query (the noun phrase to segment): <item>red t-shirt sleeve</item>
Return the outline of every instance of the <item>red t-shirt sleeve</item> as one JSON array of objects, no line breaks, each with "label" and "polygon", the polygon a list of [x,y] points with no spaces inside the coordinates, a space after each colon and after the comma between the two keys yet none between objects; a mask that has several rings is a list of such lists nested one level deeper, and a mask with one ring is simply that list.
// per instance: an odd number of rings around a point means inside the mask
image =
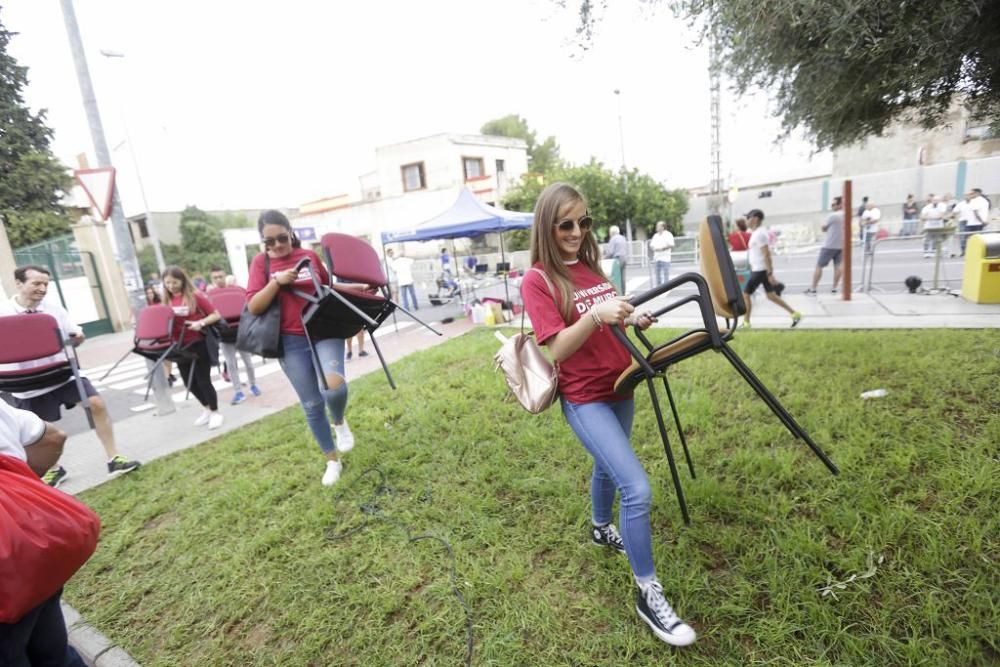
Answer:
[{"label": "red t-shirt sleeve", "polygon": [[199,313],[199,317],[194,317],[189,319],[202,319],[215,312],[216,308],[211,302],[205,294],[199,291],[195,291],[194,295]]},{"label": "red t-shirt sleeve", "polygon": [[258,292],[264,288],[270,280],[270,276],[266,275],[264,263],[265,258],[264,253],[260,253],[252,259],[249,270],[246,292],[247,302]]},{"label": "red t-shirt sleeve", "polygon": [[560,313],[557,303],[558,297],[553,295],[545,281],[544,277],[534,270],[526,271],[521,287],[521,294],[526,312],[531,321],[535,336],[539,344],[543,344],[549,339],[567,326]]}]

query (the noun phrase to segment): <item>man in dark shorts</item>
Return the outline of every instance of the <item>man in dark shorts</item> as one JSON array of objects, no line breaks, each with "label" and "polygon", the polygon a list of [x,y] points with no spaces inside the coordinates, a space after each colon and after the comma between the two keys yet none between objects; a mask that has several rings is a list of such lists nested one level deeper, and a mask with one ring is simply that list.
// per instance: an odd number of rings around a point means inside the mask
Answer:
[{"label": "man in dark shorts", "polygon": [[[83,343],[85,337],[81,329],[71,321],[66,310],[52,300],[44,301],[51,276],[47,268],[30,265],[17,268],[14,273],[16,291],[12,298],[6,301],[0,301],[0,315],[11,315],[43,311],[56,319],[64,339],[75,347]],[[57,387],[13,393],[15,407],[32,412],[46,422],[55,422],[61,419],[62,407],[73,408],[81,399],[76,384],[72,379]],[[112,423],[104,402],[87,378],[82,378],[82,383],[95,423],[95,430],[108,458],[107,465],[109,476],[129,472],[139,467],[140,463],[119,454],[115,441]],[[56,466],[43,476],[43,481],[56,487],[68,476],[64,467]],[[22,368],[49,363],[57,359],[43,360],[17,365]]]},{"label": "man in dark shorts", "polygon": [[802,319],[802,315],[786,303],[779,295],[779,283],[774,276],[772,258],[769,246],[769,239],[767,231],[762,225],[764,214],[760,209],[754,209],[746,214],[747,221],[751,231],[751,235],[748,245],[748,258],[750,266],[751,274],[744,288],[744,299],[746,306],[746,313],[744,321],[744,327],[751,327],[752,295],[759,286],[763,285],[767,299],[784,309],[790,314],[792,319],[791,326],[795,328]]},{"label": "man in dark shorts", "polygon": [[814,270],[811,287],[805,293],[815,295],[824,268],[833,260],[834,266],[834,272],[832,294],[837,292],[842,273],[843,235],[844,215],[842,209],[842,198],[838,196],[833,199],[831,206],[832,212],[821,229],[827,235],[821,248],[817,264]]}]

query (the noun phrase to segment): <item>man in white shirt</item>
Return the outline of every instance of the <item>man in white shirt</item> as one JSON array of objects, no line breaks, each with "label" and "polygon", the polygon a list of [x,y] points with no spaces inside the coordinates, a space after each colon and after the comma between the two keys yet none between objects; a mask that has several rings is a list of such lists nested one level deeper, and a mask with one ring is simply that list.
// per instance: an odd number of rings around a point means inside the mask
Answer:
[{"label": "man in white shirt", "polygon": [[776,292],[776,286],[781,285],[774,276],[772,258],[769,246],[769,237],[767,229],[762,226],[764,214],[760,209],[753,209],[745,216],[752,232],[748,246],[748,256],[751,274],[744,287],[744,299],[746,306],[746,312],[744,322],[745,327],[751,327],[751,314],[752,306],[751,295],[756,291],[757,287],[763,285],[767,299],[784,309],[790,314],[792,319],[791,326],[795,327],[802,320],[802,315],[786,303]]},{"label": "man in white shirt", "polygon": [[675,240],[673,234],[667,229],[665,221],[659,221],[656,225],[656,232],[649,242],[649,246],[653,252],[653,260],[655,263],[655,285],[658,286],[666,283],[669,279],[670,266],[672,257],[672,250],[675,244]]},{"label": "man in white shirt", "polygon": [[942,229],[946,225],[944,221],[949,212],[947,205],[943,202],[941,197],[936,195],[932,195],[930,203],[925,206],[921,211],[920,217],[923,222],[923,228],[925,232],[923,246],[923,257],[928,258],[933,257],[935,241],[940,239],[935,233],[926,231],[930,230]]},{"label": "man in white shirt", "polygon": [[[387,251],[389,265],[396,276],[402,297],[404,310],[419,310],[416,296],[412,271],[414,260],[405,256],[402,248],[399,257],[394,258],[392,248]],[[412,308],[410,303],[412,299]]]},{"label": "man in white shirt", "polygon": [[960,250],[960,255],[964,257],[968,237],[982,231],[989,217],[990,205],[979,188],[974,188],[965,195],[964,200],[956,205],[953,210],[953,215],[958,221],[958,226]]},{"label": "man in white shirt", "polygon": [[866,255],[872,253],[872,244],[879,230],[879,225],[881,218],[881,212],[872,201],[868,201],[864,212],[861,217],[861,221],[864,243],[864,251]]},{"label": "man in white shirt", "polygon": [[[0,302],[0,315],[12,315],[24,313],[43,312],[53,316],[56,320],[63,336],[75,347],[81,345],[85,338],[81,329],[71,321],[67,312],[58,304],[45,299],[50,279],[49,270],[40,266],[30,265],[17,268],[14,273],[16,293],[9,300]],[[62,407],[72,408],[81,400],[76,383],[71,379],[57,387],[13,393],[15,407],[33,412],[48,423],[60,420]],[[88,379],[84,377],[82,383],[95,423],[95,430],[108,458],[107,465],[109,476],[132,471],[139,467],[140,463],[119,454],[115,441],[112,423],[104,402]],[[43,481],[57,487],[67,476],[66,470],[60,465],[43,475]],[[45,360],[17,364],[17,368],[29,368],[51,362]],[[52,361],[60,360],[56,356]]]}]

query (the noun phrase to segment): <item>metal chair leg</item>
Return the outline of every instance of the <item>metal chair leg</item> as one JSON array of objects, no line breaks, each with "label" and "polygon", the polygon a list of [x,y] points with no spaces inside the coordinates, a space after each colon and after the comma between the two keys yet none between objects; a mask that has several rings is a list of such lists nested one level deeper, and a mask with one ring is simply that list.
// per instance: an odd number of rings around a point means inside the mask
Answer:
[{"label": "metal chair leg", "polygon": [[662,379],[673,415],[678,434],[692,479],[696,478],[695,472],[686,441],[686,439],[679,419],[679,415],[664,371]]},{"label": "metal chair leg", "polygon": [[670,445],[661,410],[653,382],[652,378],[647,377],[646,380],[657,421],[658,427],[670,469],[678,501],[685,524],[690,526],[690,520],[682,487],[676,465]]},{"label": "metal chair leg", "polygon": [[757,377],[727,345],[723,345],[722,352],[731,363],[785,425],[792,434],[805,441],[814,453],[834,475],[839,474],[839,469],[826,454],[812,439],[808,434],[794,419],[774,396],[767,389]]},{"label": "metal chair leg", "polygon": [[393,390],[397,388],[392,377],[379,345],[376,339],[371,331],[369,331],[369,337],[375,350],[390,385]]}]

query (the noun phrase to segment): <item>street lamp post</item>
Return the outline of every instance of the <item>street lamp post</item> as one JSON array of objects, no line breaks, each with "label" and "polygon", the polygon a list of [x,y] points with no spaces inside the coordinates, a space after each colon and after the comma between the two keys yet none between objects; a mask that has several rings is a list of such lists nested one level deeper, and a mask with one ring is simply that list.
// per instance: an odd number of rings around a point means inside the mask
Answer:
[{"label": "street lamp post", "polygon": [[[124,99],[122,97],[120,104],[123,130],[131,159],[144,209],[146,224],[146,228],[153,246],[159,272],[162,274],[166,266],[154,219],[149,207],[133,143],[128,128]],[[100,54],[109,59],[125,59],[124,53],[101,49]],[[119,85],[119,96],[123,86]]]},{"label": "street lamp post", "polygon": [[622,112],[621,93],[620,89],[613,89],[618,101],[618,117],[621,157],[624,187],[626,214],[626,218],[625,222],[626,228],[626,237],[630,245],[631,251],[632,235],[632,231],[630,217],[628,214],[628,176],[625,157]]}]

